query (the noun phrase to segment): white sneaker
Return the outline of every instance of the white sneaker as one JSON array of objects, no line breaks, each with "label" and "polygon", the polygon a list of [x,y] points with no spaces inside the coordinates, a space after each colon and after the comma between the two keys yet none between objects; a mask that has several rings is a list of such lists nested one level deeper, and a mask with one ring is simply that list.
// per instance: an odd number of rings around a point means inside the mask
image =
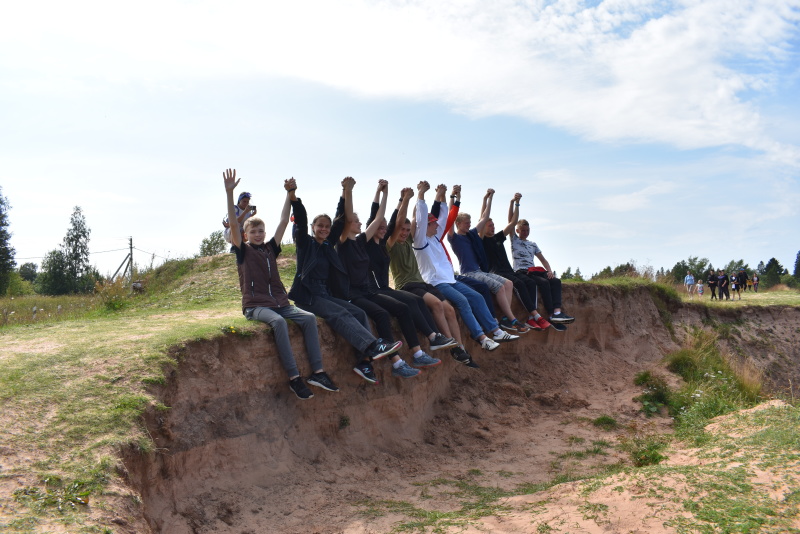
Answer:
[{"label": "white sneaker", "polygon": [[500,346],[499,344],[488,337],[485,337],[481,342],[481,347],[485,350],[489,351],[493,351],[494,350]]},{"label": "white sneaker", "polygon": [[498,329],[493,336],[493,340],[496,342],[505,342],[514,340],[519,338],[519,336],[510,334],[502,329]]}]

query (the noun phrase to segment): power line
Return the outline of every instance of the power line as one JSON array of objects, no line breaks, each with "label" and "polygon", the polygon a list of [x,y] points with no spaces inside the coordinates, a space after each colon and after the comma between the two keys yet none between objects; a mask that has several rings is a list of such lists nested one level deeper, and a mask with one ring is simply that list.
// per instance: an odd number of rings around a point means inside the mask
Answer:
[{"label": "power line", "polygon": [[[116,249],[103,251],[91,252],[89,253],[90,255],[106,253],[111,252],[115,252],[119,251],[128,250],[127,248],[124,248],[120,249]],[[15,260],[40,259],[44,259],[44,256],[41,257],[15,257]]]}]

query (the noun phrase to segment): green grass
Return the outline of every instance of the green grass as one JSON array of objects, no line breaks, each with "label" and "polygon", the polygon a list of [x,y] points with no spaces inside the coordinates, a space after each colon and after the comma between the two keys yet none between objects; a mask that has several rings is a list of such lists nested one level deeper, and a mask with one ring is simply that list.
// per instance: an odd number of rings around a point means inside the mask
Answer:
[{"label": "green grass", "polygon": [[[85,501],[101,509],[108,481],[115,477],[117,447],[133,443],[146,452],[153,444],[139,420],[143,409],[157,402],[147,391],[148,385],[164,382],[164,367],[174,366],[179,353],[169,349],[193,340],[209,339],[224,335],[249,335],[263,327],[246,321],[237,310],[240,293],[233,255],[226,254],[210,258],[173,260],[147,274],[144,294],[126,296],[123,305],[108,307],[96,296],[39,297],[31,296],[0,300],[0,310],[7,310],[5,323],[0,324],[0,412],[21,415],[0,434],[0,448],[23,451],[31,460],[30,466],[1,473],[5,477],[19,477],[29,482],[14,495],[18,513],[7,525],[0,522],[0,531],[39,532],[52,521],[85,532],[105,531],[86,518]],[[692,346],[669,356],[668,367],[683,377],[686,385],[661,401],[675,418],[678,436],[702,447],[716,441],[702,429],[713,416],[751,406],[760,399],[757,382],[730,366],[716,348],[716,338],[726,332],[704,333],[697,331]],[[410,517],[398,530],[440,532],[460,527],[477,518],[504,512],[503,497],[541,492],[555,485],[585,477],[569,472],[542,484],[522,483],[509,490],[479,483],[483,474],[475,469],[456,479],[434,479],[421,492],[445,491],[461,500],[458,511],[432,511],[394,500],[369,502],[365,513],[398,512]],[[765,428],[759,436],[763,443],[782,442],[783,450],[773,446],[762,461],[771,467],[785,461],[798,450],[796,432],[776,420],[773,429]],[[662,459],[671,440],[656,436],[635,436],[621,445],[637,465],[653,465]],[[673,290],[634,279],[601,281],[629,292],[646,286],[663,317],[670,320],[677,298]],[[575,436],[569,458],[582,461],[605,454],[612,446],[604,441],[591,441],[591,448]],[[619,427],[611,416],[601,416],[591,422],[598,428],[613,430]],[[281,275],[288,287],[294,272],[292,266],[282,266]],[[599,466],[599,470],[619,472],[620,465]],[[347,428],[350,419],[342,415],[338,427]],[[699,492],[700,510],[710,510],[713,505],[703,503]],[[797,494],[791,494],[787,506],[800,500]],[[284,255],[291,255],[293,247],[284,245]],[[752,512],[773,517],[756,506]],[[650,388],[653,376],[641,383]],[[722,489],[742,487],[731,482]],[[36,318],[30,311],[36,305]]]},{"label": "green grass", "polygon": [[682,301],[686,303],[692,303],[704,305],[714,308],[724,308],[748,306],[800,306],[800,290],[782,287],[778,287],[765,290],[761,288],[758,293],[750,291],[740,293],[743,299],[734,301],[710,300],[710,292],[707,287],[702,298],[695,296],[694,300],[688,296],[681,286],[677,286],[676,290]]},{"label": "green grass", "polygon": [[27,308],[33,301],[46,310],[59,302],[66,311],[62,317],[44,319],[40,312],[35,322],[28,320],[10,322],[0,328],[0,412],[25,415],[0,433],[0,448],[24,451],[34,459],[29,469],[23,472],[3,471],[5,476],[23,476],[36,479],[14,496],[27,510],[17,518],[21,524],[39,525],[42,519],[71,524],[82,508],[81,499],[99,498],[116,462],[115,451],[122,444],[136,443],[145,452],[153,446],[139,419],[144,408],[156,402],[147,391],[148,384],[164,382],[164,367],[176,364],[168,349],[189,341],[216,337],[232,331],[244,336],[259,327],[245,320],[235,306],[240,298],[235,262],[230,254],[212,258],[174,261],[154,270],[145,282],[146,293],[126,298],[126,305],[117,311],[109,311],[95,296],[29,297],[2,300],[0,308],[12,305]]},{"label": "green grass", "polygon": [[762,400],[760,375],[752,367],[733,368],[729,360],[724,357],[717,345],[718,336],[713,332],[697,329],[691,335],[691,346],[671,354],[667,358],[667,368],[681,376],[685,382],[679,390],[669,394],[670,411],[676,422],[676,434],[683,439],[691,439],[698,442],[706,438],[703,429],[713,417],[754,406]]}]

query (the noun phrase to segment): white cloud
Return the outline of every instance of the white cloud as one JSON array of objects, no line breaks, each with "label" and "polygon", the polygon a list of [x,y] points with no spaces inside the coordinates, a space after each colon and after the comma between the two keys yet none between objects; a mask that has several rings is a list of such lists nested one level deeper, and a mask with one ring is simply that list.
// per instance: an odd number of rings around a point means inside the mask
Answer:
[{"label": "white cloud", "polygon": [[123,83],[134,81],[158,87],[171,86],[178,80],[213,77],[239,84],[262,76],[287,76],[321,83],[366,96],[438,100],[474,117],[507,113],[560,128],[591,140],[661,142],[685,149],[733,144],[764,152],[783,163],[800,163],[798,148],[771,139],[759,109],[742,95],[769,90],[794,58],[790,43],[797,38],[799,0],[716,0],[666,3],[658,0],[607,0],[595,5],[580,1],[423,2],[419,1],[194,2],[174,1],[143,1],[134,6],[104,2],[17,3],[7,9],[9,23],[0,45],[13,45],[18,52],[2,57],[0,64],[9,74],[0,79],[5,87],[18,90],[63,91],[89,90],[104,82]]},{"label": "white cloud", "polygon": [[603,197],[598,200],[598,207],[605,210],[622,212],[640,210],[651,207],[653,198],[667,194],[671,192],[676,188],[675,184],[661,182],[656,184],[648,186],[640,190],[622,194]]}]

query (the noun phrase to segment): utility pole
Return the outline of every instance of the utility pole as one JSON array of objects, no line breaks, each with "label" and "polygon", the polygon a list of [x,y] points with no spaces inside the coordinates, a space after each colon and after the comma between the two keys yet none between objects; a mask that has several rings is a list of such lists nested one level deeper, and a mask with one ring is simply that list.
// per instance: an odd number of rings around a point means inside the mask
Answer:
[{"label": "utility pole", "polygon": [[132,257],[133,252],[132,235],[129,239],[129,253],[112,276],[112,281],[117,275],[124,267],[123,273],[128,270],[129,274],[129,280],[133,283],[133,262]]},{"label": "utility pole", "polygon": [[132,284],[134,282],[133,277],[133,247],[132,236],[130,236],[129,239],[129,280]]}]

